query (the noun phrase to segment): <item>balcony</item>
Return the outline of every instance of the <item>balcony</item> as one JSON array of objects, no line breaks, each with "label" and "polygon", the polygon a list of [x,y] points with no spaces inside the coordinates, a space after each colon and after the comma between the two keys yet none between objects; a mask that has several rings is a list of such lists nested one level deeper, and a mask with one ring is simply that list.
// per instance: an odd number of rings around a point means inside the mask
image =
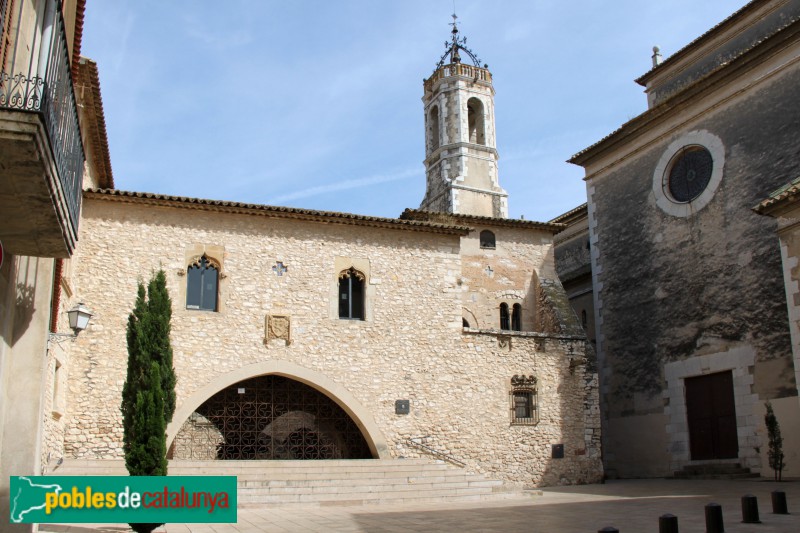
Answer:
[{"label": "balcony", "polygon": [[[77,241],[84,162],[84,152],[80,132],[64,23],[59,2],[53,2],[53,9],[40,18],[45,21],[49,18],[53,23],[41,23],[39,15],[27,27],[43,28],[36,32],[19,32],[26,22],[21,14],[16,22],[16,34],[11,37],[12,59],[5,61],[9,71],[0,72],[0,214],[0,239],[8,253],[44,257],[70,257]],[[6,0],[0,0],[0,19],[5,11]],[[27,59],[16,50],[31,50]],[[33,34],[33,42],[25,42],[24,35]]]}]

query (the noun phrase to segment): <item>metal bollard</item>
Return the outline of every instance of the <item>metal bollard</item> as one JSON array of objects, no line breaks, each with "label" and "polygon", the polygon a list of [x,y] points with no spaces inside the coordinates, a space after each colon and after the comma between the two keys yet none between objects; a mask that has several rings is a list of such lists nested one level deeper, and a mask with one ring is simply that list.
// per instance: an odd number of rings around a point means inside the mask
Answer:
[{"label": "metal bollard", "polygon": [[773,514],[789,514],[788,511],[786,495],[784,491],[773,491],[771,495]]},{"label": "metal bollard", "polygon": [[670,514],[665,514],[659,517],[659,533],[679,533],[678,524],[678,520],[677,516]]},{"label": "metal bollard", "polygon": [[598,533],[619,533],[618,529],[611,526],[607,526],[602,529],[598,530]]},{"label": "metal bollard", "polygon": [[724,528],[722,510],[722,506],[716,503],[710,503],[705,506],[706,533],[724,533]]},{"label": "metal bollard", "polygon": [[741,498],[742,516],[742,523],[761,523],[758,510],[757,497],[748,493]]}]

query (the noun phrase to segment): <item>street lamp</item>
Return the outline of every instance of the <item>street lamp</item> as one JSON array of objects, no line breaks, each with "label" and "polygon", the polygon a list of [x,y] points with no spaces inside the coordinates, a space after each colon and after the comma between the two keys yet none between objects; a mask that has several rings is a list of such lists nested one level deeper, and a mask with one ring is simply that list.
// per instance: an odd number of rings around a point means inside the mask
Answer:
[{"label": "street lamp", "polygon": [[52,341],[56,341],[61,338],[70,338],[73,342],[80,332],[86,329],[91,318],[94,316],[90,310],[81,302],[80,302],[67,312],[70,328],[73,330],[74,334],[58,333],[48,333],[48,342]]}]

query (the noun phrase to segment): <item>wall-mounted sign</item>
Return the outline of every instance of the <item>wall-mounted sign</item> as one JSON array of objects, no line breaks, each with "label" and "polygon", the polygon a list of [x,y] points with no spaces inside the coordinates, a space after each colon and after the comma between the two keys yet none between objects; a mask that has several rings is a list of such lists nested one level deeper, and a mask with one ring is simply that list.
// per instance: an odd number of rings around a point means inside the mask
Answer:
[{"label": "wall-mounted sign", "polygon": [[410,413],[410,400],[396,400],[395,405],[395,413],[399,415],[406,415]]}]

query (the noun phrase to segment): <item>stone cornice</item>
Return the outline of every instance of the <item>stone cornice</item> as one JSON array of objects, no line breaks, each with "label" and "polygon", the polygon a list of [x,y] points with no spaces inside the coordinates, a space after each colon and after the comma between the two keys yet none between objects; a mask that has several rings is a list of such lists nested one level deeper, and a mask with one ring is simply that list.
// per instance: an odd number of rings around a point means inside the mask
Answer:
[{"label": "stone cornice", "polygon": [[125,191],[113,189],[88,189],[83,192],[86,199],[168,207],[281,218],[331,224],[351,225],[452,235],[466,235],[471,231],[468,227],[421,221],[377,217],[336,212],[321,211],[275,206],[164,195],[152,193]]}]

